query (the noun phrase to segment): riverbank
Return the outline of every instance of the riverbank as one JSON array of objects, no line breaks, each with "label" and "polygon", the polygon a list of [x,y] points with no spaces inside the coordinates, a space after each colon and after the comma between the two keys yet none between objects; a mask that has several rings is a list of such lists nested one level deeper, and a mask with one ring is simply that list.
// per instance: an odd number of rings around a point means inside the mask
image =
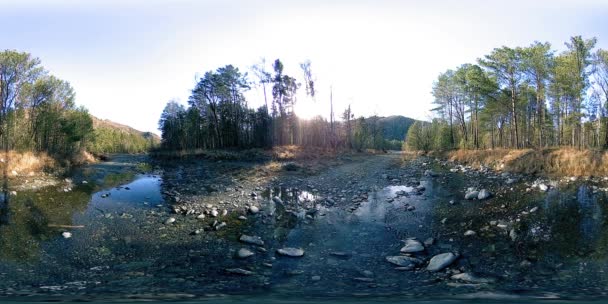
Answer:
[{"label": "riverbank", "polygon": [[436,157],[476,168],[485,167],[496,171],[538,175],[552,177],[595,177],[608,175],[608,152],[597,150],[579,150],[571,148],[551,148],[542,150],[526,149],[511,150],[507,149],[479,150],[459,150],[444,152],[432,152],[428,155]]}]

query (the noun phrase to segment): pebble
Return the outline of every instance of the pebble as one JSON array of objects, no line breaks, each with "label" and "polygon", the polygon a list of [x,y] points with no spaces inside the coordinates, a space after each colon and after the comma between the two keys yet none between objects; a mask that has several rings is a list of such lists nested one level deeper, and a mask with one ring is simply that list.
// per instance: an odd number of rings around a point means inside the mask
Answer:
[{"label": "pebble", "polygon": [[167,220],[165,220],[164,224],[171,224],[175,222],[177,220],[173,217],[168,218]]},{"label": "pebble", "polygon": [[229,268],[231,269],[226,269],[226,272],[230,274],[247,275],[251,275],[255,274],[251,271],[239,268]]},{"label": "pebble", "polygon": [[471,283],[475,283],[479,284],[486,283],[492,283],[496,281],[494,278],[485,278],[477,277],[477,276],[470,273],[460,273],[451,276],[451,279],[459,280]]},{"label": "pebble", "polygon": [[484,200],[491,197],[491,193],[487,190],[486,189],[482,189],[478,194],[477,199],[480,200]]},{"label": "pebble", "polygon": [[277,249],[277,253],[284,256],[295,257],[302,257],[304,254],[304,250],[300,248],[286,247],[287,248],[283,248]]},{"label": "pebble", "polygon": [[425,250],[425,249],[422,243],[414,239],[407,239],[405,242],[405,246],[401,248],[400,252],[403,253],[415,253],[420,252]]},{"label": "pebble", "polygon": [[214,210],[211,210],[211,215],[212,217],[216,217],[220,214],[219,213],[216,209],[212,209]]},{"label": "pebble", "polygon": [[416,258],[405,256],[386,256],[386,261],[397,266],[402,267],[406,267],[410,269],[412,269],[416,266],[422,264],[421,260]]},{"label": "pebble", "polygon": [[246,243],[255,245],[262,246],[264,245],[264,242],[261,238],[257,236],[241,235],[241,238],[240,236],[239,241]]},{"label": "pebble", "polygon": [[249,207],[249,212],[253,214],[257,214],[259,212],[259,208],[256,206],[253,206]]},{"label": "pebble", "polygon": [[63,232],[62,235],[65,239],[67,239],[72,237],[72,233],[68,232]]},{"label": "pebble", "polygon": [[467,230],[464,234],[464,236],[475,236],[477,233],[475,231],[471,230]]},{"label": "pebble", "polygon": [[241,259],[244,259],[253,256],[255,253],[250,250],[246,248],[240,248],[237,253],[237,257]]}]

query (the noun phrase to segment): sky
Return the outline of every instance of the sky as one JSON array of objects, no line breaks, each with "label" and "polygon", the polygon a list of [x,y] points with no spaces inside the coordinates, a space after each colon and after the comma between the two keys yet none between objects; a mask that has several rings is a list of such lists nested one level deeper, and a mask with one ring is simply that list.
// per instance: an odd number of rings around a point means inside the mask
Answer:
[{"label": "sky", "polygon": [[[317,89],[316,101],[306,98],[303,87],[295,110],[299,116],[329,115],[329,94],[332,87],[335,113],[340,113],[350,104],[355,115],[402,115],[418,119],[430,119],[433,98],[430,92],[434,81],[441,72],[465,63],[473,63],[493,49],[504,45],[512,47],[529,45],[536,40],[550,42],[558,52],[564,50],[564,42],[574,35],[598,38],[597,48],[608,48],[608,0],[558,0],[460,1],[322,0],[270,1],[238,0],[214,0],[64,1],[0,0],[0,48],[28,52],[39,58],[50,73],[71,83],[75,90],[77,104],[85,106],[95,116],[131,126],[140,130],[158,133],[157,122],[166,103],[173,99],[185,104],[196,81],[205,72],[231,63],[245,73],[264,57],[269,65],[278,57],[284,64],[286,73],[302,81],[303,75],[298,64],[310,59]],[[262,105],[263,101],[262,89],[254,88],[246,94],[250,106]]]}]

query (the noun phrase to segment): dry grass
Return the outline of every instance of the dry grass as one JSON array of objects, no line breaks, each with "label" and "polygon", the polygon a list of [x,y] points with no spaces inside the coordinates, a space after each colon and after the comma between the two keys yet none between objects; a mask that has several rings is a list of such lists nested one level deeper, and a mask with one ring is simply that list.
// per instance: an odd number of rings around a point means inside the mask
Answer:
[{"label": "dry grass", "polygon": [[496,170],[532,174],[539,174],[569,176],[595,176],[608,175],[608,152],[596,150],[580,150],[569,148],[553,148],[551,149],[535,150],[531,149],[511,150],[504,149],[484,150],[460,150],[449,152],[444,156],[450,160],[470,165],[476,167],[482,165]]},{"label": "dry grass", "polygon": [[35,154],[31,152],[27,152],[19,153],[21,152],[10,151],[8,154],[8,158],[4,153],[0,153],[0,168],[4,169],[8,165],[9,176],[36,174],[57,167],[57,162],[46,154],[42,153]]}]

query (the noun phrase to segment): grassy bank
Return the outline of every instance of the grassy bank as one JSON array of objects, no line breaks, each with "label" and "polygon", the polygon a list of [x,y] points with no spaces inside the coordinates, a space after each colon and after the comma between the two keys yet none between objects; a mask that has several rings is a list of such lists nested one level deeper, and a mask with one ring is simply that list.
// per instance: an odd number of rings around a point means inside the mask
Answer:
[{"label": "grassy bank", "polygon": [[3,152],[0,153],[0,175],[6,167],[9,178],[38,175],[44,172],[47,173],[60,173],[72,166],[76,166],[94,162],[97,161],[93,156],[85,151],[82,151],[75,154],[66,159],[58,160],[43,152],[38,153],[30,152],[25,152],[9,151],[8,156]]},{"label": "grassy bank", "polygon": [[541,150],[523,149],[513,150],[505,149],[483,150],[460,150],[438,153],[431,153],[432,155],[475,167],[484,166],[497,170],[511,172],[531,174],[539,174],[553,176],[601,176],[608,175],[608,152],[597,150],[580,150],[569,148],[553,148]]}]

